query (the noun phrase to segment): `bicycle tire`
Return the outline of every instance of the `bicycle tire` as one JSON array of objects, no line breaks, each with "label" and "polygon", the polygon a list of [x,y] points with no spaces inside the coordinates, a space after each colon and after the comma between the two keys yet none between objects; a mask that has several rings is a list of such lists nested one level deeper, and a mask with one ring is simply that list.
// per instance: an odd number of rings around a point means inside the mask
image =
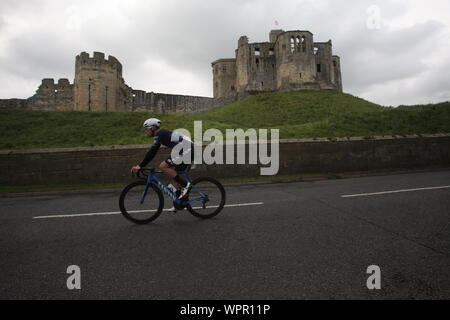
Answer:
[{"label": "bicycle tire", "polygon": [[[132,183],[125,187],[121,193],[119,200],[119,205],[122,215],[128,220],[133,222],[137,224],[147,224],[155,220],[162,213],[164,206],[164,198],[162,193],[160,189],[155,185],[151,183],[147,192],[146,198],[148,198],[152,190],[156,193],[159,202],[157,206],[155,202],[156,210],[148,210],[146,211],[154,213],[150,216],[142,219],[137,219],[133,216],[131,211],[128,207],[127,194],[131,197],[130,192],[134,188],[138,189],[137,187],[145,189],[146,181],[137,181]],[[140,204],[137,198],[131,202],[133,206],[139,207]],[[134,190],[138,195],[143,193],[139,190]]]},{"label": "bicycle tire", "polygon": [[214,211],[206,214],[202,211],[207,208],[199,208],[194,205],[199,202],[193,202],[186,207],[191,214],[198,218],[203,219],[208,219],[212,218],[217,215],[221,212],[225,205],[226,198],[226,194],[225,190],[223,186],[220,182],[213,178],[207,177],[196,178],[192,183],[192,187],[189,193],[189,198],[195,198],[196,191],[194,187],[198,185],[203,182],[209,182],[217,188],[211,187],[212,191],[220,193],[220,200],[217,205],[213,205]]}]

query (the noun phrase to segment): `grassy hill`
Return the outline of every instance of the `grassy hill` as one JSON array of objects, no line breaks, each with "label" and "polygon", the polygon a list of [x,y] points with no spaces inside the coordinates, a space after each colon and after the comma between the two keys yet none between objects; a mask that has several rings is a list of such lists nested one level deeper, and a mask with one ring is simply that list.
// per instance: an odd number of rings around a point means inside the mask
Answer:
[{"label": "grassy hill", "polygon": [[273,93],[257,95],[220,108],[196,115],[178,114],[174,115],[137,112],[90,113],[86,112],[57,112],[14,110],[0,110],[0,149],[60,148],[65,147],[111,145],[145,144],[150,142],[142,130],[142,122],[150,116],[160,118],[167,129],[185,128],[193,132],[193,120],[203,120],[203,129],[214,128],[221,130],[237,128],[275,128],[280,129],[281,138],[347,137],[352,136],[393,135],[444,133],[450,133],[450,101],[432,105],[404,106],[396,108],[380,106],[348,94],[326,91],[301,91],[299,92]]}]

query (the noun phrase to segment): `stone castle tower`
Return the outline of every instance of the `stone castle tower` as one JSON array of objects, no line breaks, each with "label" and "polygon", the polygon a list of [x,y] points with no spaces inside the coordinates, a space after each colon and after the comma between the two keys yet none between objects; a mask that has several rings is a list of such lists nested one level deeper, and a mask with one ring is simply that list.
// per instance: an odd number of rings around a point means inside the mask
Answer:
[{"label": "stone castle tower", "polygon": [[336,90],[342,92],[342,85],[340,63],[340,57],[332,55],[332,42],[314,42],[312,33],[308,31],[295,31],[271,30],[269,37],[269,42],[255,43],[249,43],[248,38],[243,35],[238,42],[238,47],[235,52],[236,59],[221,59],[212,63],[213,73],[213,84],[214,98],[218,99],[241,95],[261,93],[265,92],[310,89],[318,90],[323,89]]},{"label": "stone castle tower", "polygon": [[26,100],[15,99],[1,100],[4,104],[13,102],[20,107],[36,110],[77,111],[126,111],[133,110],[133,96],[132,89],[126,85],[122,75],[122,65],[115,57],[110,56],[106,60],[104,54],[99,52],[94,52],[92,58],[87,52],[83,52],[75,58],[75,78],[73,84],[67,79],[59,79],[56,84],[54,79],[43,79],[35,95]]},{"label": "stone castle tower", "polygon": [[76,57],[75,70],[74,93],[74,110],[81,111],[126,111],[131,103],[130,99],[132,89],[126,85],[122,75],[122,64],[114,57],[110,55],[106,61],[104,53],[94,52],[92,59],[88,53],[83,52]]}]

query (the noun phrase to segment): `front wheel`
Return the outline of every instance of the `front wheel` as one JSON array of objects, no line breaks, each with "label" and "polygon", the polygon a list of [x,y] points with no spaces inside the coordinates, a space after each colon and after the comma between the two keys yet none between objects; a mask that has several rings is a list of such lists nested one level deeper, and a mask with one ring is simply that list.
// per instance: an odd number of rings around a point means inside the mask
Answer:
[{"label": "front wheel", "polygon": [[146,181],[137,181],[125,187],[120,196],[119,205],[121,212],[125,218],[137,224],[146,224],[156,219],[161,213],[164,207],[164,198],[160,189],[152,183],[148,186],[148,190],[146,190]]},{"label": "front wheel", "polygon": [[187,208],[190,213],[195,216],[202,219],[208,219],[213,217],[220,213],[225,204],[226,198],[225,190],[221,183],[213,178],[204,177],[193,180],[189,195],[189,199],[194,201],[187,205]]}]

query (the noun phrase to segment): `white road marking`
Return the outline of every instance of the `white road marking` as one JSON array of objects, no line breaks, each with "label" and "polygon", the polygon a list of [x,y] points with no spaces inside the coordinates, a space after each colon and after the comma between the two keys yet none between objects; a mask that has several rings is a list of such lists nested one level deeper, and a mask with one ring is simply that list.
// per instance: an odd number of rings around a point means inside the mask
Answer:
[{"label": "white road marking", "polygon": [[343,195],[340,197],[344,198],[359,197],[370,196],[379,195],[390,194],[399,193],[410,192],[428,190],[434,190],[445,189],[450,188],[450,186],[440,186],[438,187],[434,187],[420,188],[412,189],[398,190],[379,192],[371,193],[367,193],[348,195]]},{"label": "white road marking", "polygon": [[[33,219],[46,219],[67,218],[82,217],[99,216],[118,215],[122,213],[120,212],[102,212],[98,213],[94,213],[74,214],[56,215],[42,216],[33,217]],[[227,208],[236,207],[259,206],[264,205],[264,203],[262,202],[258,202],[256,203],[248,203],[236,204],[226,205],[223,207]],[[139,213],[154,212],[157,210],[138,210],[134,211],[130,211],[130,213]],[[219,206],[217,206],[209,206],[206,208],[215,208]],[[194,209],[200,209],[203,207],[194,207]],[[168,211],[168,209],[164,209],[163,211]]]}]

